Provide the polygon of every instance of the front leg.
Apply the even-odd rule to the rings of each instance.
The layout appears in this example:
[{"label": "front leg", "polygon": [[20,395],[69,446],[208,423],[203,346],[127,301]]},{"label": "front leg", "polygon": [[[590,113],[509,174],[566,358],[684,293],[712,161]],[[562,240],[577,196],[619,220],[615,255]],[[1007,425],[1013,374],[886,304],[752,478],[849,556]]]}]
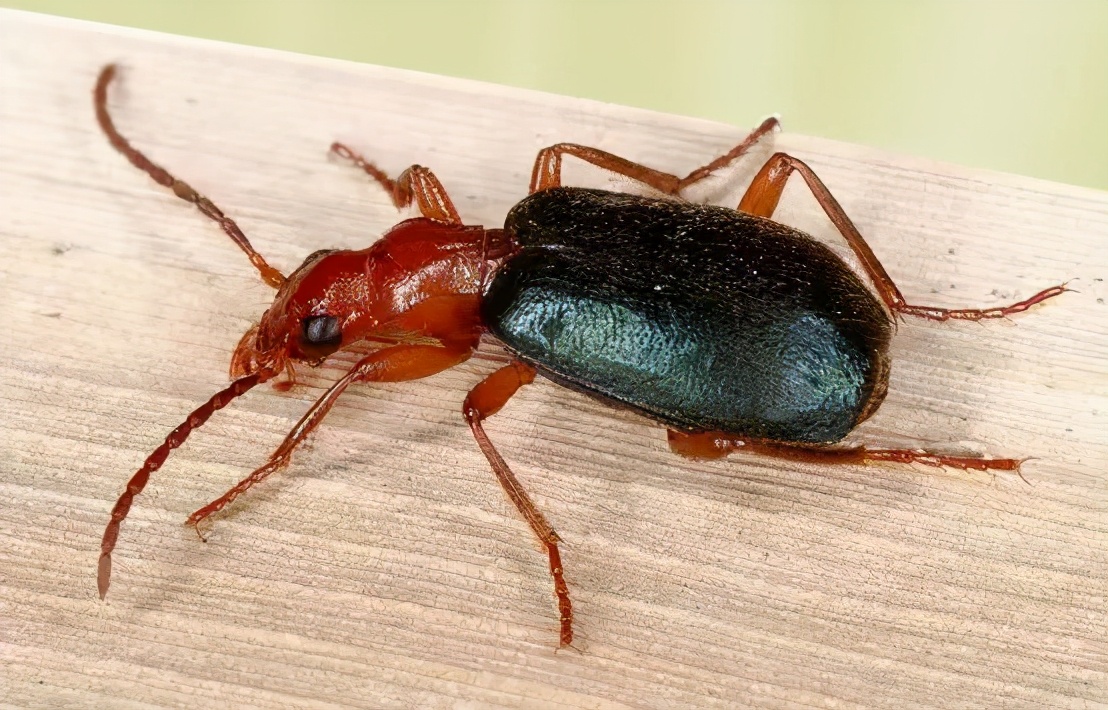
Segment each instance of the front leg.
[{"label": "front leg", "polygon": [[455,366],[471,357],[476,347],[476,342],[447,346],[401,344],[375,351],[365,357],[332,386],[313,404],[263,465],[255,470],[220,497],[191,514],[185,524],[195,527],[203,520],[221,510],[246,490],[288,464],[295,449],[321,422],[347,387],[356,382],[392,382],[424,378]]},{"label": "front leg", "polygon": [[330,151],[341,158],[350,162],[365,172],[386,190],[397,209],[405,209],[414,202],[424,217],[445,223],[459,225],[463,223],[452,201],[441,183],[431,170],[419,165],[412,165],[395,180],[389,178],[385,172],[345,145],[337,142],[332,144]]}]

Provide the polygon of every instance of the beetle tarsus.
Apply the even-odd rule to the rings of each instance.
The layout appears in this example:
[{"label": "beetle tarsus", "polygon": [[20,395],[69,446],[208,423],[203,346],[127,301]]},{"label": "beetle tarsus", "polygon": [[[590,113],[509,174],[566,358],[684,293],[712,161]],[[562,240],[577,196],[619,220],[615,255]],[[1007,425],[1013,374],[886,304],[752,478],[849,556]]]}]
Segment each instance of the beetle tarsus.
[{"label": "beetle tarsus", "polygon": [[1046,300],[1071,290],[1064,284],[1042,290],[1029,298],[1009,305],[984,309],[952,309],[904,304],[895,307],[897,313],[937,321],[960,320],[977,321],[1006,318],[1017,313],[1021,313]]}]

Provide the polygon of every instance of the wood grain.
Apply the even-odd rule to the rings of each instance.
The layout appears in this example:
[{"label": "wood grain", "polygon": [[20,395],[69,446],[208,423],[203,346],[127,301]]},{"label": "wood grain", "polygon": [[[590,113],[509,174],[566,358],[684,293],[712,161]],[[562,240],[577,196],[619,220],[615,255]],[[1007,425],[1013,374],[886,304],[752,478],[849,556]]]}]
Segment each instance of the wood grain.
[{"label": "wood grain", "polygon": [[[528,388],[489,424],[489,432],[564,539],[563,556],[577,614],[578,648],[556,652],[555,610],[544,557],[500,490],[459,415],[463,394],[495,365],[477,361],[421,382],[360,388],[347,394],[290,468],[243,498],[210,528],[206,545],[180,523],[258,463],[338,370],[331,366],[289,394],[262,387],[218,414],[158,473],[123,527],[111,594],[101,603],[94,582],[99,536],[124,481],[184,414],[226,383],[228,354],[271,297],[230,240],[115,154],[94,126],[90,92],[99,67],[113,61],[124,67],[110,104],[123,132],[235,217],[270,262],[288,271],[318,247],[365,245],[398,219],[385,197],[357,172],[324,157],[331,140],[344,140],[395,172],[416,161],[436,170],[468,221],[493,225],[524,194],[535,151],[560,140],[594,145],[681,174],[733,145],[746,129],[464,81],[0,11],[0,317],[0,699],[14,707],[897,707],[1105,707],[1108,702],[1108,287],[1108,194],[908,158],[783,132],[775,145],[808,160],[830,186],[909,298],[939,306],[998,305],[1072,278],[1075,291],[1009,321],[984,324],[903,323],[895,340],[891,395],[857,441],[1033,457],[1020,478],[890,466],[829,468],[740,457],[695,464],[669,454],[661,430],[545,382]],[[782,219],[844,248],[810,197],[795,185],[787,191]],[[702,197],[731,205],[758,166],[756,159],[733,170]],[[577,166],[566,177],[577,184],[608,185],[609,177]]]}]

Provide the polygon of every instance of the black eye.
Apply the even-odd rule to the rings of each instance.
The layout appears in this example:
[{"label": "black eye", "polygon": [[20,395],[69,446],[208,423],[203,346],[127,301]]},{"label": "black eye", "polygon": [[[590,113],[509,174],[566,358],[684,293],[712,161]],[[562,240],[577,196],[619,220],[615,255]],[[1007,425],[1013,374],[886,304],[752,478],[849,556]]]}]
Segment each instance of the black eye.
[{"label": "black eye", "polygon": [[302,338],[305,343],[316,346],[325,346],[341,344],[342,334],[338,318],[327,315],[319,315],[305,318],[302,322]]}]

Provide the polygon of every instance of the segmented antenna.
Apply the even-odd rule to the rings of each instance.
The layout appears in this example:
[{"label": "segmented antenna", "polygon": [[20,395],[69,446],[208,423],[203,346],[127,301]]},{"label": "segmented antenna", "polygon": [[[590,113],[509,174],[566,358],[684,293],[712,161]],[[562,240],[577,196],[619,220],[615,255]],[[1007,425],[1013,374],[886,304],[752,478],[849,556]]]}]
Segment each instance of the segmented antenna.
[{"label": "segmented antenna", "polygon": [[263,257],[254,249],[238,225],[207,198],[198,192],[185,182],[176,178],[166,170],[149,159],[118,132],[107,109],[107,89],[116,74],[116,65],[107,65],[100,73],[94,91],[94,105],[98,122],[113,147],[123,155],[136,167],[148,174],[155,182],[169,189],[179,198],[195,205],[202,214],[216,222],[231,239],[239,246],[259,272],[263,281],[274,288],[278,288],[285,282],[285,276],[267,263]]},{"label": "segmented antenna", "polygon": [[205,403],[190,413],[186,419],[166,437],[163,443],[155,449],[129,481],[125,489],[116,502],[103,535],[98,570],[98,588],[101,599],[105,597],[110,583],[111,567],[111,554],[116,544],[121,524],[126,517],[136,496],[141,493],[147,484],[151,474],[162,466],[171,451],[184,443],[192,431],[203,425],[212,414],[260,383],[272,377],[274,373],[264,370],[239,379],[214,395]]}]

